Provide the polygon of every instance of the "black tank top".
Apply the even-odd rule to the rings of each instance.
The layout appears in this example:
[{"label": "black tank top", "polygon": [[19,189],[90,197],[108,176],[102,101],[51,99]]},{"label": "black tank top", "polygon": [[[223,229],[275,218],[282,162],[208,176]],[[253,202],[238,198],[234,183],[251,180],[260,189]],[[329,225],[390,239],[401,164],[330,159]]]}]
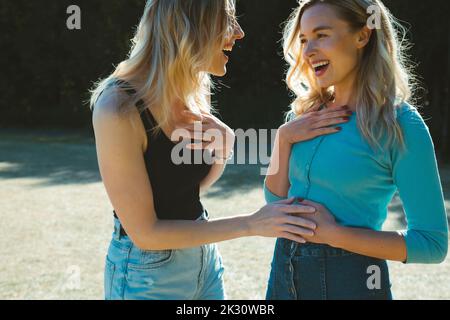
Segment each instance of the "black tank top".
[{"label": "black tank top", "polygon": [[[200,200],[199,194],[200,190],[200,183],[208,174],[212,166],[207,164],[201,156],[204,150],[191,150],[184,148],[179,155],[183,156],[183,152],[191,153],[192,164],[175,164],[171,158],[172,150],[178,143],[173,141],[160,129],[156,134],[152,134],[152,130],[157,124],[150,110],[147,107],[140,115],[147,133],[148,144],[144,156],[148,176],[150,180],[153,194],[154,206],[158,219],[163,220],[196,220],[203,214],[204,208]],[[131,96],[137,93],[127,83],[121,80],[117,80],[113,83],[123,88],[126,83],[126,92]],[[143,106],[144,102],[140,100],[135,107]],[[195,157],[201,157],[201,162],[194,162]],[[115,210],[113,215],[117,218]]]}]

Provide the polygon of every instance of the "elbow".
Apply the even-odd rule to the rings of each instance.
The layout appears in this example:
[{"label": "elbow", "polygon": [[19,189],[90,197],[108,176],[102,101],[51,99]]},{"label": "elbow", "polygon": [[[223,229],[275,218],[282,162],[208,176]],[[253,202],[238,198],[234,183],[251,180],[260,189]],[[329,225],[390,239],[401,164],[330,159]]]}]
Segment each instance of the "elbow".
[{"label": "elbow", "polygon": [[129,234],[129,237],[132,242],[134,246],[143,251],[152,251],[161,250],[161,241],[158,241],[159,237],[155,234],[155,225],[150,227],[144,229],[146,230],[140,230],[136,232]]},{"label": "elbow", "polygon": [[132,237],[130,236],[131,241],[132,241],[134,246],[143,251],[151,250],[155,250],[154,248],[154,244],[147,241],[147,239],[141,236],[136,236]]},{"label": "elbow", "polygon": [[132,241],[134,246],[141,250],[142,251],[155,251],[164,250],[161,246],[161,244],[151,239],[152,237],[135,236],[134,238],[129,237]]},{"label": "elbow", "polygon": [[448,232],[444,232],[440,234],[440,236],[435,238],[432,245],[431,244],[429,245],[433,247],[432,252],[430,263],[437,264],[444,262],[447,256],[448,252]]},{"label": "elbow", "polygon": [[448,252],[448,241],[446,241],[445,244],[443,242],[441,245],[437,245],[437,247],[433,256],[432,262],[430,263],[438,264],[443,263],[445,260],[447,256]]},{"label": "elbow", "polygon": [[406,263],[440,264],[446,259],[448,251],[448,232],[437,232],[409,230],[405,237],[407,246],[408,256]]}]

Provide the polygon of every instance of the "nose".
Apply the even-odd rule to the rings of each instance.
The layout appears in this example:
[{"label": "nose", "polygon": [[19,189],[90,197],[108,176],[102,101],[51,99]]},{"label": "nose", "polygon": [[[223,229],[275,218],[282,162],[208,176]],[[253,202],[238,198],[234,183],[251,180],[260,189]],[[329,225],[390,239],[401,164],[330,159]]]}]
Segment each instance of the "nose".
[{"label": "nose", "polygon": [[309,41],[304,44],[303,45],[303,56],[306,60],[311,58],[312,57],[313,57],[317,50],[316,49],[314,43],[314,41]]},{"label": "nose", "polygon": [[245,36],[245,34],[242,28],[239,23],[236,23],[236,25],[234,29],[234,38],[238,40],[240,40],[244,38]]}]

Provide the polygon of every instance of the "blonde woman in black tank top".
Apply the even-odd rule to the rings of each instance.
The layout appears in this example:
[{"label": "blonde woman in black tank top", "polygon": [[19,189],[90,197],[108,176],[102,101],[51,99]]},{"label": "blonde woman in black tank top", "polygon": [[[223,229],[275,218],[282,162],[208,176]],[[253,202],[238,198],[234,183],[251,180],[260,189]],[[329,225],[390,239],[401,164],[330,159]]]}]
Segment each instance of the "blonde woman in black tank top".
[{"label": "blonde woman in black tank top", "polygon": [[[314,208],[297,204],[291,199],[268,205],[256,212],[218,220],[210,220],[200,201],[199,192],[206,190],[220,178],[234,144],[234,133],[230,128],[211,114],[208,91],[211,86],[210,75],[224,76],[228,57],[222,52],[232,50],[234,43],[245,36],[236,20],[233,0],[149,0],[138,28],[129,57],[119,65],[111,75],[99,83],[92,92],[91,104],[99,167],[103,182],[114,210],[114,230],[105,263],[105,299],[222,299],[226,297],[223,285],[223,266],[216,242],[250,236],[277,237],[303,242],[303,236],[312,234],[313,225],[309,220],[293,215],[301,213],[314,213]],[[177,126],[192,129],[194,121],[201,121],[204,129],[216,129],[222,133],[225,143],[212,150],[215,160],[210,166],[206,163],[175,165],[171,157],[171,149],[177,144],[169,139]]]}]

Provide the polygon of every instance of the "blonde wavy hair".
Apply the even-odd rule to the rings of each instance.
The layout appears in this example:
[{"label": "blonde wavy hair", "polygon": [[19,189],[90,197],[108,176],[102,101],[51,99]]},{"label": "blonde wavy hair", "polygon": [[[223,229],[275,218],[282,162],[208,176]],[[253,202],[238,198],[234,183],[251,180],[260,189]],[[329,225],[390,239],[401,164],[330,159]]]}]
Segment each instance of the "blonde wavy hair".
[{"label": "blonde wavy hair", "polygon": [[367,9],[371,6],[376,6],[381,16],[381,29],[372,29],[371,37],[362,54],[357,73],[355,93],[356,97],[358,126],[363,136],[372,148],[377,147],[382,148],[379,142],[383,136],[387,137],[387,147],[392,146],[397,143],[403,147],[404,143],[402,131],[396,119],[396,111],[399,105],[405,102],[413,102],[413,93],[416,85],[410,62],[405,52],[410,46],[406,39],[406,30],[382,3],[378,0],[299,0],[299,7],[295,9],[286,23],[283,38],[283,46],[285,58],[289,64],[286,81],[289,88],[296,96],[288,116],[298,116],[318,105],[330,101],[334,96],[333,88],[322,88],[317,84],[313,73],[302,56],[302,45],[299,39],[301,19],[306,9],[318,4],[324,4],[331,5],[336,11],[339,17],[348,23],[353,33],[361,30],[367,23],[370,16]]},{"label": "blonde wavy hair", "polygon": [[137,104],[141,113],[147,108],[151,109],[158,108],[161,112],[161,118],[155,131],[159,130],[173,120],[173,110],[171,104],[176,100],[183,102],[187,108],[195,112],[203,111],[211,113],[210,96],[213,85],[210,75],[206,72],[218,50],[222,49],[227,38],[233,32],[235,20],[235,0],[148,0],[143,14],[132,42],[132,47],[127,59],[119,64],[111,75],[95,84],[94,88],[91,92],[90,107],[93,108],[102,92],[118,79],[127,82],[121,86],[124,90],[134,89],[135,93],[118,107],[121,113],[125,113],[135,106],[140,100],[144,101],[144,105]]}]

